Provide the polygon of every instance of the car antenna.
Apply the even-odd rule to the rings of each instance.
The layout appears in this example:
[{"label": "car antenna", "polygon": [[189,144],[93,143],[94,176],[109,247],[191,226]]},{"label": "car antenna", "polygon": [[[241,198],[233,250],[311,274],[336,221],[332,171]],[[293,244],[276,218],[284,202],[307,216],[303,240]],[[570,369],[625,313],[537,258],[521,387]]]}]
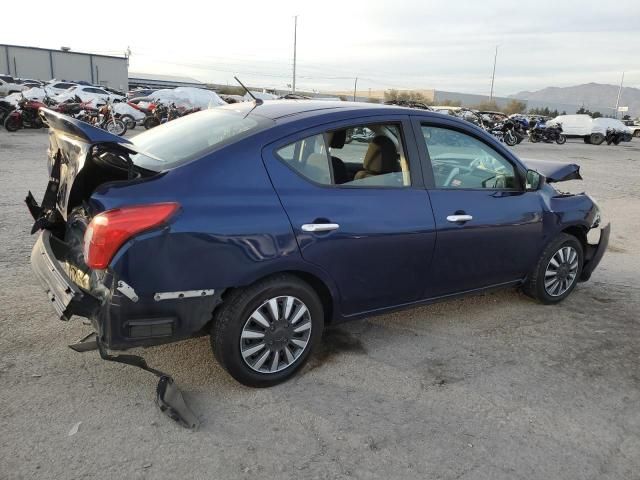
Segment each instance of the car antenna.
[{"label": "car antenna", "polygon": [[252,97],[256,105],[257,106],[262,104],[263,100],[258,98],[241,82],[237,76],[234,76],[234,79],[240,84],[242,88],[244,88],[247,94]]}]

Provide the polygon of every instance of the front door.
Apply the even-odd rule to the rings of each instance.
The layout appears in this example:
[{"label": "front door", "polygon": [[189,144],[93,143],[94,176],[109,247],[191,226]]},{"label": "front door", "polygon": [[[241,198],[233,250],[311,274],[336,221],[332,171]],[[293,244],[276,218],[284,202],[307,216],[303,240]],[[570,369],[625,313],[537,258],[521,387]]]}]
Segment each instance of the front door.
[{"label": "front door", "polygon": [[305,131],[263,149],[263,157],[274,186],[289,217],[304,260],[321,267],[333,279],[339,290],[341,314],[346,316],[415,301],[422,297],[435,242],[435,226],[427,192],[423,186],[417,150],[408,117],[395,116],[390,118],[350,122]]},{"label": "front door", "polygon": [[435,123],[421,123],[418,128],[425,167],[429,193],[437,230],[437,243],[424,297],[437,297],[520,280],[525,276],[538,255],[542,242],[542,200],[537,192],[525,191],[517,164],[483,140],[481,135]]}]

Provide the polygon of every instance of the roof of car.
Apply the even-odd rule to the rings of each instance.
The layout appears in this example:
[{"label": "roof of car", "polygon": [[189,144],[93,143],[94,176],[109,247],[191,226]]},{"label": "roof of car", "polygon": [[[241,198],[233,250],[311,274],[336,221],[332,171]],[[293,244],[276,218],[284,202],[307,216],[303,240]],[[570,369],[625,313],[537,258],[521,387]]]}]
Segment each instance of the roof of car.
[{"label": "roof of car", "polygon": [[326,113],[332,110],[334,111],[339,110],[343,112],[354,111],[362,113],[374,113],[377,111],[386,113],[390,113],[395,110],[399,113],[406,113],[407,108],[398,106],[357,102],[335,101],[293,100],[269,100],[257,105],[253,102],[244,102],[227,105],[221,108],[234,110],[243,113],[247,113],[252,110],[252,112],[263,117],[275,120],[285,117],[290,117],[311,112]]}]

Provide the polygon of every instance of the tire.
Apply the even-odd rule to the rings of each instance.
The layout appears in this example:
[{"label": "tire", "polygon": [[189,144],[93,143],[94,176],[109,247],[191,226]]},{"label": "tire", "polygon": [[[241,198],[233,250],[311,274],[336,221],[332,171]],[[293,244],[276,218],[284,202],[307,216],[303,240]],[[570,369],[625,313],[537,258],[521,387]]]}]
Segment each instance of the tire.
[{"label": "tire", "polygon": [[595,145],[599,145],[602,144],[605,139],[605,136],[599,133],[592,133],[590,136],[590,143]]},{"label": "tire", "polygon": [[144,120],[143,125],[146,129],[150,129],[155,127],[159,125],[160,121],[157,117],[153,116],[149,116]]},{"label": "tire", "polygon": [[121,120],[115,118],[110,120],[105,124],[104,129],[110,133],[115,135],[122,136],[126,133],[127,127],[125,123]]},{"label": "tire", "polygon": [[[248,287],[235,290],[228,294],[214,316],[210,339],[214,356],[225,370],[236,380],[244,385],[252,387],[269,387],[285,381],[293,376],[305,363],[321,339],[324,322],[324,311],[323,306],[317,294],[309,285],[293,275],[279,274],[256,283]],[[280,323],[274,332],[272,328],[265,328],[255,321],[255,311],[262,312],[262,320],[274,319],[268,302],[276,298],[279,321],[268,324]],[[288,297],[301,303],[290,308],[289,320],[291,325],[283,319]],[[300,340],[307,340],[304,348],[296,346],[293,341],[298,339],[294,335],[305,335]],[[306,306],[306,312],[296,321],[295,317],[301,308],[300,304]],[[264,337],[250,338],[241,335],[255,334],[257,330]],[[302,333],[290,333],[294,330],[309,325]],[[259,348],[253,354],[247,355],[254,348]]]},{"label": "tire", "polygon": [[560,145],[566,143],[566,138],[564,135],[560,134],[556,139],[556,143]]},{"label": "tire", "polygon": [[534,135],[530,135],[529,137],[529,141],[532,143],[538,143],[539,141],[538,137]]},{"label": "tire", "polygon": [[615,137],[613,141],[614,145],[616,145],[616,146],[620,144],[621,143],[621,139],[619,137]]},{"label": "tire", "polygon": [[591,142],[590,138],[589,136],[585,136],[583,139],[584,143],[586,144],[590,144]]},{"label": "tire", "polygon": [[10,132],[14,132],[20,129],[21,127],[21,121],[19,117],[10,115],[5,119],[4,125],[5,129]]},{"label": "tire", "polygon": [[518,142],[516,136],[511,132],[507,132],[504,136],[504,142],[509,146],[515,146]]},{"label": "tire", "polygon": [[[575,237],[569,234],[561,233],[545,248],[538,261],[530,273],[523,286],[524,293],[544,304],[554,304],[563,300],[572,292],[581,276],[584,256],[581,242]],[[557,254],[562,250],[566,252],[575,252],[576,256],[577,266],[572,270],[573,261],[564,263],[558,262]],[[560,284],[562,288],[555,292],[553,291],[557,284],[546,285],[556,278],[563,279],[566,271],[567,279],[571,278],[570,283],[563,292],[564,285]],[[556,277],[548,274],[553,269],[552,258],[565,270],[556,269]]]},{"label": "tire", "polygon": [[634,137],[640,137],[640,129],[636,130],[635,130],[633,134]]},{"label": "tire", "polygon": [[126,125],[128,130],[132,130],[135,129],[136,125],[136,121],[133,116],[128,114],[125,114],[120,116],[120,120],[122,120],[125,124]]}]

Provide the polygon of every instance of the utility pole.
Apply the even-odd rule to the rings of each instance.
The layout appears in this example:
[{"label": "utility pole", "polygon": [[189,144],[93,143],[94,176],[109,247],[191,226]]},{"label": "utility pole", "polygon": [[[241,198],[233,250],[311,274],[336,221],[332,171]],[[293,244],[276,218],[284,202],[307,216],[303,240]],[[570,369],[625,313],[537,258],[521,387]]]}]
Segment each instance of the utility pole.
[{"label": "utility pole", "polygon": [[293,70],[292,89],[292,93],[295,94],[296,90],[296,65],[297,43],[297,21],[298,15],[294,16],[294,38],[293,61]]},{"label": "utility pole", "polygon": [[493,99],[494,86],[495,74],[497,59],[498,47],[496,44],[494,59],[493,71],[492,76],[491,82],[490,101],[494,100]]},{"label": "utility pole", "polygon": [[621,92],[623,84],[625,72],[623,72],[617,96],[616,104],[615,109],[615,116],[616,120],[618,116],[618,111],[621,94]]},{"label": "utility pole", "polygon": [[355,79],[354,88],[353,99],[354,103],[356,101],[356,97],[357,87],[358,77],[356,77]]}]

